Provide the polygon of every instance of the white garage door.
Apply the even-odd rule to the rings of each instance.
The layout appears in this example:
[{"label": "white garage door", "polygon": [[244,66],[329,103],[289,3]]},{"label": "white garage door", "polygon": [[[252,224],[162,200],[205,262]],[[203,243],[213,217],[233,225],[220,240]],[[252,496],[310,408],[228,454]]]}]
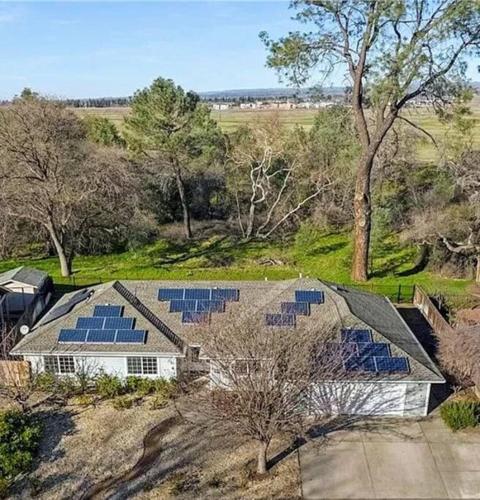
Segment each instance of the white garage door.
[{"label": "white garage door", "polygon": [[310,411],[314,414],[386,415],[403,416],[405,407],[406,388],[406,384],[370,383],[330,383],[316,386],[311,393],[311,400]]}]

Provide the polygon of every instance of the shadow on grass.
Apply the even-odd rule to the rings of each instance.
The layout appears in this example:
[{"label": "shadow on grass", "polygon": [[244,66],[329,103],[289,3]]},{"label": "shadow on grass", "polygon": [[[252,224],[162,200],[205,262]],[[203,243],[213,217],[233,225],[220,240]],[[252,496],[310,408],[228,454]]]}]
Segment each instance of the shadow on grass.
[{"label": "shadow on grass", "polygon": [[349,244],[346,242],[337,242],[339,243],[334,243],[312,248],[311,250],[306,249],[302,250],[305,255],[312,256],[317,256],[326,255],[331,253],[336,252],[346,247]]},{"label": "shadow on grass", "polygon": [[230,265],[235,260],[233,253],[248,245],[249,242],[245,242],[234,240],[227,236],[225,236],[203,246],[199,242],[189,243],[179,243],[169,242],[167,247],[164,251],[165,257],[156,259],[152,265],[157,268],[188,261],[193,258],[206,257],[211,261],[212,266],[219,267],[223,265]]}]

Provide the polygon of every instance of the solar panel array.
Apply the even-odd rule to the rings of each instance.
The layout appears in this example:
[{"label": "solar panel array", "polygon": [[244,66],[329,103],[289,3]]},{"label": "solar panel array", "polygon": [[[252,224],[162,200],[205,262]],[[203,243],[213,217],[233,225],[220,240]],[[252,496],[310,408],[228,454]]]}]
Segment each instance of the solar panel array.
[{"label": "solar panel array", "polygon": [[211,317],[211,313],[220,313],[225,312],[226,302],[239,302],[239,290],[232,288],[160,288],[158,292],[158,301],[170,302],[170,307],[169,312],[173,313],[178,312],[182,312],[182,322],[186,324],[202,324],[209,323]]},{"label": "solar panel array", "polygon": [[135,318],[123,317],[123,306],[115,305],[96,305],[92,317],[78,317],[75,329],[61,329],[57,340],[61,343],[78,343],[101,344],[109,344],[113,343],[122,344],[134,344],[145,343],[147,331],[143,330],[134,329]]},{"label": "solar panel array", "polygon": [[376,373],[394,373],[392,372],[406,373],[410,372],[408,359],[405,357],[395,357],[391,355],[390,344],[379,342],[374,342],[372,336],[372,331],[367,329],[343,329],[341,332],[341,343],[332,343],[328,346],[336,350],[342,356],[345,370],[351,372]]},{"label": "solar panel array", "polygon": [[317,290],[295,290],[295,301],[285,301],[280,304],[281,312],[279,313],[267,313],[265,316],[265,322],[267,326],[292,327],[296,326],[296,315],[309,316],[311,313],[311,304],[322,304],[325,300],[324,292]]}]

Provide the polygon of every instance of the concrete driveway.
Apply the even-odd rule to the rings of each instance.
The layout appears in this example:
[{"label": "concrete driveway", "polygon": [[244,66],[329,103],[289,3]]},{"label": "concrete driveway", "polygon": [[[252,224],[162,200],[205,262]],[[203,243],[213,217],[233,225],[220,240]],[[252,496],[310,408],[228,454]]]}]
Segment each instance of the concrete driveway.
[{"label": "concrete driveway", "polygon": [[391,420],[378,421],[350,430],[337,431],[330,434],[327,439],[315,439],[300,449],[300,459],[303,496],[307,499],[361,498],[365,499],[410,498],[429,498],[433,499],[454,498],[480,498],[480,432],[476,430],[453,433],[446,427],[437,415],[420,422]]}]

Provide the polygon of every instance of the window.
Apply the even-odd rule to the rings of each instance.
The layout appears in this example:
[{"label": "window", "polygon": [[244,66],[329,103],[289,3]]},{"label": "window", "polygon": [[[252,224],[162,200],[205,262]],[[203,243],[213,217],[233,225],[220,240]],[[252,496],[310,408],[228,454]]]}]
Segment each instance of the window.
[{"label": "window", "polygon": [[75,373],[75,360],[73,356],[44,356],[44,369],[47,373],[58,374],[71,374]]},{"label": "window", "polygon": [[157,358],[153,357],[127,357],[127,375],[155,375],[158,373]]},{"label": "window", "polygon": [[197,362],[199,361],[200,347],[192,347],[190,348],[191,360],[193,362]]},{"label": "window", "polygon": [[58,372],[58,360],[56,356],[44,356],[44,368],[45,372],[53,374],[57,374]]}]

